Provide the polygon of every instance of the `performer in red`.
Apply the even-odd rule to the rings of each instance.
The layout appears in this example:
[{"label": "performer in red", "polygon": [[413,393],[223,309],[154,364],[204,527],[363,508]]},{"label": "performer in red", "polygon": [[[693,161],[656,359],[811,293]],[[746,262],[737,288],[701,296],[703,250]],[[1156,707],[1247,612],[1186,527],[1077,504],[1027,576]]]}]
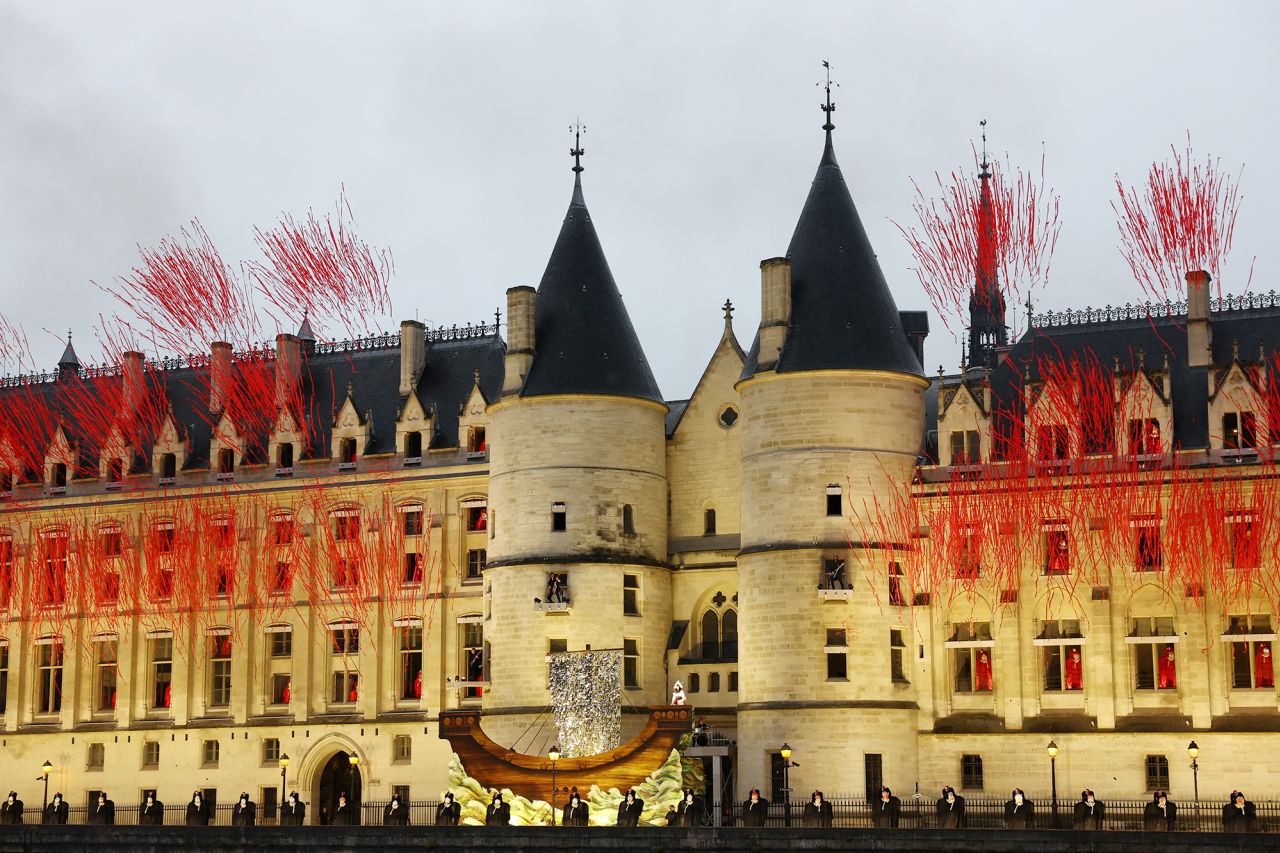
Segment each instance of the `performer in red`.
[{"label": "performer in red", "polygon": [[163,708],[171,708],[172,689],[171,682],[170,684],[166,684],[163,696]]},{"label": "performer in red", "polygon": [[1064,689],[1069,690],[1081,690],[1083,686],[1082,659],[1079,647],[1070,647],[1064,671]]},{"label": "performer in red", "polygon": [[991,665],[990,658],[986,649],[980,649],[977,654],[975,666],[975,689],[979,691],[991,691],[993,687]]},{"label": "performer in red", "polygon": [[1047,569],[1049,573],[1065,573],[1069,571],[1069,559],[1068,542],[1065,534],[1052,536],[1047,563]]},{"label": "performer in red", "polygon": [[1157,685],[1159,689],[1176,688],[1176,667],[1174,646],[1170,645],[1165,648],[1164,655],[1160,658],[1158,668],[1158,680]]},{"label": "performer in red", "polygon": [[358,700],[358,679],[354,676],[353,678],[350,691],[349,690],[348,701],[353,703]]},{"label": "performer in red", "polygon": [[478,513],[474,529],[478,531],[487,530],[487,521],[488,517],[487,508],[484,508]]},{"label": "performer in red", "polygon": [[1255,657],[1255,678],[1257,687],[1274,687],[1273,665],[1270,645],[1264,642],[1259,649]]},{"label": "performer in red", "polygon": [[416,675],[413,687],[413,694],[415,698],[421,698],[422,694],[422,672],[420,669]]},{"label": "performer in red", "polygon": [[291,700],[291,678],[286,683],[282,692],[282,700],[283,704],[289,704]]}]

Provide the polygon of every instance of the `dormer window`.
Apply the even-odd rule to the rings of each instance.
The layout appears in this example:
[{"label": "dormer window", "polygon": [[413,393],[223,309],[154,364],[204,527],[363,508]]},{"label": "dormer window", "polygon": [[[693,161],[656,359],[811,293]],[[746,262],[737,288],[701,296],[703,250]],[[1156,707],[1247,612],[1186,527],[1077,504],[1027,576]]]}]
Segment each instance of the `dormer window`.
[{"label": "dormer window", "polygon": [[175,482],[176,478],[176,455],[173,453],[166,453],[161,456],[160,471],[160,476],[162,484]]},{"label": "dormer window", "polygon": [[418,431],[406,433],[404,451],[405,463],[408,464],[412,461],[420,461],[422,454],[422,433]]},{"label": "dormer window", "polygon": [[468,438],[467,451],[469,456],[482,456],[487,452],[486,431],[484,427],[470,427]]},{"label": "dormer window", "polygon": [[1225,412],[1222,417],[1222,440],[1224,449],[1235,450],[1254,448],[1257,444],[1257,427],[1255,414],[1251,411]]},{"label": "dormer window", "polygon": [[976,465],[981,461],[980,434],[978,430],[951,431],[951,465],[957,466]]},{"label": "dormer window", "polygon": [[218,472],[219,476],[228,478],[234,474],[235,466],[235,449],[227,448],[219,450],[218,459]]},{"label": "dormer window", "polygon": [[1150,455],[1158,455],[1162,453],[1160,422],[1152,417],[1147,419],[1130,419],[1128,428],[1129,454],[1133,456]]},{"label": "dormer window", "polygon": [[106,473],[106,483],[108,488],[120,485],[123,474],[123,461],[117,457],[108,462]]},{"label": "dormer window", "polygon": [[52,487],[60,489],[65,489],[67,484],[67,464],[59,462],[53,464],[51,474],[51,483]]},{"label": "dormer window", "polygon": [[1052,461],[1068,459],[1070,454],[1069,441],[1069,436],[1066,426],[1062,424],[1049,424],[1040,427],[1038,433],[1038,456],[1041,461]]},{"label": "dormer window", "polygon": [[292,469],[294,465],[294,448],[292,443],[283,443],[278,446],[277,453],[277,465],[281,472],[287,472],[292,473]]},{"label": "dormer window", "polygon": [[357,456],[357,443],[355,438],[346,438],[341,440],[340,447],[340,455],[339,459],[340,465],[347,466],[354,466]]},{"label": "dormer window", "polygon": [[12,472],[8,470],[0,471],[0,493],[8,493],[12,491],[14,478]]}]

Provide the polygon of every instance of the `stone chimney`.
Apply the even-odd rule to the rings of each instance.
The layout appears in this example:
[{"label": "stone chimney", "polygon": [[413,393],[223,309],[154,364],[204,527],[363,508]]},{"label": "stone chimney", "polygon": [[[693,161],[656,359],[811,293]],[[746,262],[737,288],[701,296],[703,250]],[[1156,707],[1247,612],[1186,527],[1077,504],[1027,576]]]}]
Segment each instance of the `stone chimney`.
[{"label": "stone chimney", "polygon": [[276,336],[277,345],[275,367],[275,394],[277,407],[283,408],[293,400],[299,387],[302,367],[302,344],[297,336],[283,333]]},{"label": "stone chimney", "polygon": [[531,366],[535,351],[535,312],[536,290],[528,285],[509,288],[507,294],[508,333],[502,396],[518,393]]},{"label": "stone chimney", "polygon": [[414,391],[425,367],[425,351],[426,347],[425,334],[425,325],[415,320],[406,320],[401,322],[400,341],[400,370],[399,397],[406,397]]},{"label": "stone chimney", "polygon": [[786,258],[776,257],[764,260],[760,263],[762,304],[759,337],[758,370],[762,372],[774,369],[785,341],[791,306],[791,261]]},{"label": "stone chimney", "polygon": [[1211,276],[1205,270],[1188,271],[1185,276],[1187,287],[1187,337],[1188,367],[1200,367],[1209,365],[1211,360],[1212,330],[1210,322],[1210,288]]},{"label": "stone chimney", "polygon": [[141,352],[129,351],[123,354],[122,379],[122,416],[128,420],[139,416],[145,397],[145,357]]},{"label": "stone chimney", "polygon": [[232,379],[232,346],[228,343],[219,341],[211,344],[211,355],[209,371],[209,385],[210,391],[209,408],[212,413],[219,413],[224,410]]}]

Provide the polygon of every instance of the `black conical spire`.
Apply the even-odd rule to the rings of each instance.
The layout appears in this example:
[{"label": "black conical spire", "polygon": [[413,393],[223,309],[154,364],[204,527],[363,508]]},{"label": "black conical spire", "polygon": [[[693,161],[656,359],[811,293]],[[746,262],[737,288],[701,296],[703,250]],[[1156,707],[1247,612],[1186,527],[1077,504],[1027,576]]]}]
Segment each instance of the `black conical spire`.
[{"label": "black conical spire", "polygon": [[521,390],[521,396],[564,394],[593,394],[635,397],[662,402],[662,398],[613,277],[584,200],[581,184],[581,157],[585,153],[579,141],[585,127],[574,122],[575,143],[569,154],[574,158],[574,186],[570,204],[538,290],[535,305],[535,355]]},{"label": "black conical spire", "polygon": [[987,156],[985,127],[988,122],[981,120],[983,148],[979,174],[980,192],[977,214],[977,256],[975,260],[975,285],[970,300],[970,310],[968,364],[974,367],[991,366],[996,348],[1008,345],[1008,331],[1005,321],[1006,304],[999,287],[994,204],[992,198],[991,180],[992,174]]},{"label": "black conical spire", "polygon": [[[833,152],[831,115],[835,107],[829,95],[833,81],[820,83],[828,94],[822,109],[826,114],[824,150],[806,202],[798,220],[787,254],[791,262],[791,310],[786,337],[775,369],[779,372],[832,369],[884,370],[923,376],[923,370],[903,327],[902,320]],[[744,368],[744,378],[757,371],[758,337]]]},{"label": "black conical spire", "polygon": [[64,350],[58,362],[58,372],[59,376],[66,376],[78,374],[81,364],[75,351],[72,344],[72,333],[69,328]]}]

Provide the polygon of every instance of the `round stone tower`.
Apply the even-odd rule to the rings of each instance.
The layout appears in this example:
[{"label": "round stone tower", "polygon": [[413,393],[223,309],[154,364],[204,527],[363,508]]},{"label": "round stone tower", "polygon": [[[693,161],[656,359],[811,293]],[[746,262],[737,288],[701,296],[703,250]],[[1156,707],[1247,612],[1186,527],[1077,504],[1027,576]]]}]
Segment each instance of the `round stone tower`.
[{"label": "round stone tower", "polygon": [[[858,795],[878,778],[896,789],[908,789],[916,778],[917,720],[915,657],[909,609],[891,602],[889,578],[896,552],[890,547],[865,548],[859,540],[877,527],[867,514],[908,483],[922,442],[927,381],[835,159],[829,121],[825,149],[786,256],[762,262],[762,322],[739,384],[742,406],[742,540],[738,563],[740,576],[738,779],[743,792],[770,779],[772,755],[788,742],[798,765],[789,772],[793,800],[805,800],[816,787],[832,795]],[[832,584],[830,573],[843,561],[842,580]]]},{"label": "round stone tower", "polygon": [[[667,564],[667,489],[664,421],[667,410],[613,278],[582,195],[578,165],[569,209],[538,290],[521,286],[508,291],[508,345],[503,393],[490,407],[490,538],[485,572],[489,687],[484,694],[484,729],[490,737],[523,753],[541,753],[555,738],[554,723],[546,716],[540,736],[531,735],[530,724],[549,707],[547,654],[552,650],[624,650],[622,710],[667,702],[663,662],[671,622],[670,579]],[[638,730],[643,715],[623,714],[623,738]],[[552,574],[563,580],[561,595],[549,588]]]}]

